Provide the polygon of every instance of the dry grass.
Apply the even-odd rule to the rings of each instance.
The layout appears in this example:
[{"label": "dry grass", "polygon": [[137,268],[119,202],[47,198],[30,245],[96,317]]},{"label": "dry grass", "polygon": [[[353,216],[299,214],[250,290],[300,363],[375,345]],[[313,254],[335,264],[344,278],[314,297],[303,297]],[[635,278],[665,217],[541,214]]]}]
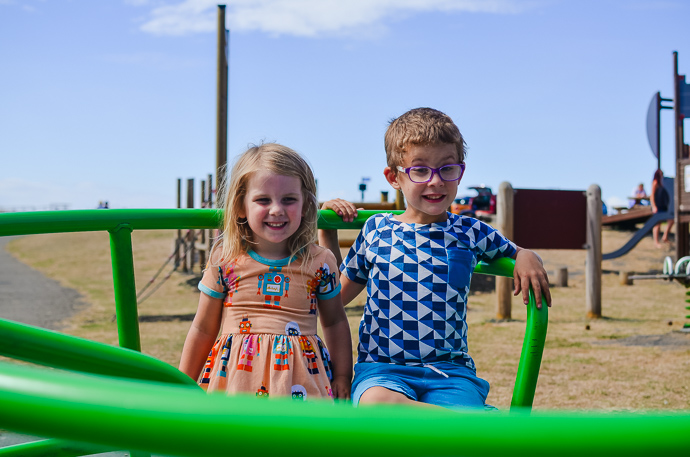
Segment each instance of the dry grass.
[{"label": "dry grass", "polygon": [[[585,319],[585,251],[540,251],[549,271],[565,265],[569,271],[569,287],[552,289],[554,305],[550,312],[549,330],[535,402],[535,408],[564,408],[611,410],[665,409],[690,409],[690,391],[688,380],[690,369],[690,335],[674,332],[682,327],[685,313],[684,288],[676,283],[657,280],[638,281],[632,286],[620,286],[617,274],[619,270],[641,272],[661,269],[663,257],[672,253],[657,250],[648,236],[629,255],[603,263],[602,318],[591,322]],[[109,251],[107,233],[78,233],[31,236],[13,241],[7,248],[17,257],[65,285],[79,290],[90,305],[68,321],[67,333],[113,344],[117,342]],[[478,293],[471,296],[468,315],[470,350],[477,364],[479,375],[490,381],[492,388],[488,402],[502,408],[509,406],[524,330],[525,311],[518,297],[513,300],[513,320],[506,322],[495,321],[496,293]],[[191,314],[195,312],[198,297],[193,276],[175,273],[160,289],[140,306],[139,315],[164,316]],[[176,366],[190,322],[174,321],[142,322],[141,329],[143,351]],[[171,252],[173,233],[164,231],[139,232],[133,234],[136,276],[138,289],[142,288]],[[632,233],[604,230],[604,252],[609,252],[622,245]],[[355,344],[363,296],[347,307]]]}]

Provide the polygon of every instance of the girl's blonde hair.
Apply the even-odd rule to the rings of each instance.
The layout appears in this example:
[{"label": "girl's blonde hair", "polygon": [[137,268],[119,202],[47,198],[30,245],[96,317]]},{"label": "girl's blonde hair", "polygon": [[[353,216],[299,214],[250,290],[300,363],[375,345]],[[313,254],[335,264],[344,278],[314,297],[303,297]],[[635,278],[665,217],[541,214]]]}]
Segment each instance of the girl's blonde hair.
[{"label": "girl's blonde hair", "polygon": [[316,196],[316,182],[309,164],[299,153],[285,146],[273,142],[251,147],[236,159],[229,178],[225,177],[218,190],[218,206],[224,209],[223,231],[213,248],[220,251],[211,257],[210,265],[230,261],[249,250],[254,242],[252,238],[253,234],[246,219],[239,216],[244,210],[244,203],[249,179],[255,171],[264,170],[284,176],[296,177],[300,180],[303,200],[302,217],[299,228],[287,241],[291,258],[300,258],[304,260],[303,265],[307,264],[312,254],[308,247],[316,242],[318,207]]}]

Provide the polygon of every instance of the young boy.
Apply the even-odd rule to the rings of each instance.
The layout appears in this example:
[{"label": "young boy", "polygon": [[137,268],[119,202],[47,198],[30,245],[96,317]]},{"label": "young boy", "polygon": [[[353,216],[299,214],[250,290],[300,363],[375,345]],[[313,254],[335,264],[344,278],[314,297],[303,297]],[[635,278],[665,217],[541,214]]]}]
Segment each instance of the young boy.
[{"label": "young boy", "polygon": [[[378,214],[368,220],[341,266],[341,294],[345,305],[367,287],[367,299],[359,331],[358,356],[352,388],[353,404],[386,403],[430,404],[445,407],[484,407],[489,388],[488,382],[477,377],[474,362],[468,354],[466,312],[471,274],[478,261],[506,257],[516,259],[514,274],[516,295],[522,291],[525,304],[531,284],[540,307],[542,292],[549,306],[551,302],[547,276],[540,258],[533,252],[516,246],[489,225],[472,218],[455,215],[447,211],[456,195],[457,187],[465,168],[465,143],[459,130],[450,117],[434,109],[418,107],[391,121],[385,135],[387,166],[384,175],[393,188],[402,190],[408,205],[402,215]],[[333,209],[349,223],[358,212],[352,203],[337,199],[325,202],[322,209]],[[337,231],[319,230],[319,244],[330,248],[340,260]]]}]

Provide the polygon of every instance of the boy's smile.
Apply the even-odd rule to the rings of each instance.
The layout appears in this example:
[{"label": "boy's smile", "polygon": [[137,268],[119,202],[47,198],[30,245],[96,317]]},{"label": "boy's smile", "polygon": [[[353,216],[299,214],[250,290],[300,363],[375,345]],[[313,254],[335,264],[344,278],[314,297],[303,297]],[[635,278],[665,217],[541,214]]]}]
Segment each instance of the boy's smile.
[{"label": "boy's smile", "polygon": [[[395,217],[402,222],[422,224],[447,221],[447,212],[456,195],[459,181],[443,181],[438,173],[434,173],[430,181],[426,183],[418,183],[412,182],[406,173],[386,167],[384,174],[393,188],[402,190],[407,202],[407,207],[404,213]],[[437,168],[447,165],[455,164],[459,162],[457,150],[454,144],[444,143],[435,145],[409,145],[404,156],[402,167],[422,166]]]}]

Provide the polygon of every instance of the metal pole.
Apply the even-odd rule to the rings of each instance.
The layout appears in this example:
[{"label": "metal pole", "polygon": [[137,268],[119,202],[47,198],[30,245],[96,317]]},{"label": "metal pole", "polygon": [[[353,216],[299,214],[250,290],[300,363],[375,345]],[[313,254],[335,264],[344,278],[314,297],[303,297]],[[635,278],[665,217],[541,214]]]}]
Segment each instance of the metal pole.
[{"label": "metal pole", "polygon": [[131,238],[132,226],[128,224],[121,224],[116,228],[109,231],[110,237],[111,255],[116,313],[119,341],[120,347],[141,351],[138,321],[137,303]]},{"label": "metal pole", "polygon": [[678,69],[678,54],[676,50],[673,52],[674,68],[674,121],[675,137],[676,159],[676,176],[674,184],[674,189],[675,193],[674,200],[674,219],[676,230],[676,260],[688,255],[690,251],[688,231],[689,227],[687,222],[681,222],[681,196],[684,190],[684,184],[681,179],[683,175],[683,171],[681,167],[681,161],[684,157],[683,144],[683,119],[680,113],[680,93]]},{"label": "metal pole", "polygon": [[217,118],[216,159],[216,184],[222,181],[221,171],[227,162],[227,134],[228,112],[228,68],[229,46],[226,39],[225,16],[225,5],[218,5],[217,67]]},{"label": "metal pole", "polygon": [[661,169],[661,160],[660,137],[660,121],[661,103],[661,99],[660,92],[657,92],[657,96],[656,99],[657,103],[656,112],[657,120],[656,127],[657,133],[656,131],[657,149],[656,147],[657,153],[657,163],[658,161],[657,169]]}]

